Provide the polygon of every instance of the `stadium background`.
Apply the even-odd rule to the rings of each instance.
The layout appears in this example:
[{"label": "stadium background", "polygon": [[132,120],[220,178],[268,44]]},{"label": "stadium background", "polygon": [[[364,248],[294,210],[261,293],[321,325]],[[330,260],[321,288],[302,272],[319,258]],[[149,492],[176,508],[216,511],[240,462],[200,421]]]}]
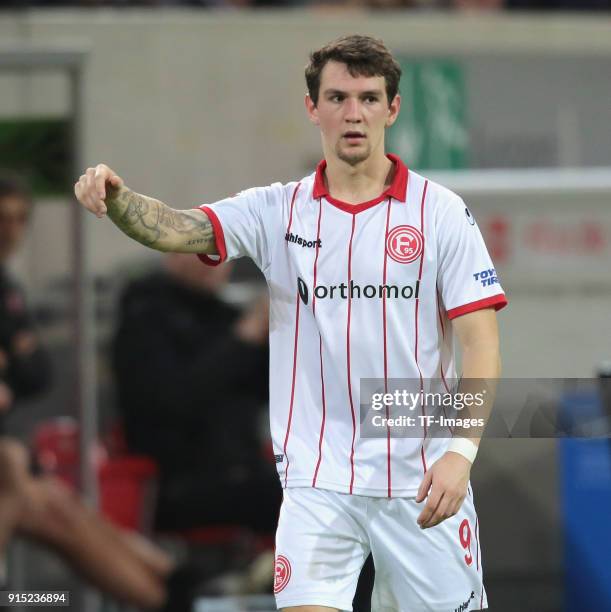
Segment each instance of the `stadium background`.
[{"label": "stadium background", "polygon": [[[29,45],[87,50],[83,89],[82,167],[103,161],[119,172],[134,190],[155,196],[179,209],[193,207],[251,186],[286,180],[309,173],[320,157],[319,135],[303,114],[303,68],[309,51],[342,33],[361,32],[382,37],[403,62],[403,119],[390,141],[412,167],[455,187],[469,204],[487,238],[511,306],[500,314],[504,377],[592,377],[602,360],[611,358],[610,260],[611,252],[611,169],[611,100],[609,15],[397,11],[388,13],[321,7],[286,11],[101,10],[63,9],[0,12],[0,52]],[[70,87],[65,73],[0,74],[0,142],[3,165],[13,162],[42,186],[31,232],[15,266],[41,316],[42,331],[58,366],[58,380],[52,395],[21,407],[11,418],[11,430],[27,440],[36,421],[58,414],[76,415],[71,397],[71,340],[69,324],[70,206],[62,190],[70,173],[63,141]],[[486,440],[473,471],[487,581],[492,610],[562,610],[565,577],[562,481],[557,440],[550,439]],[[112,386],[107,367],[107,348],[117,290],[124,279],[151,265],[157,256],[124,238],[111,224],[88,217],[84,226],[90,278],[95,277],[100,422],[112,416]],[[41,159],[39,168],[28,168],[11,147],[19,128],[32,135],[31,158]],[[232,297],[247,300],[251,285],[261,280],[251,265],[238,267]],[[27,584],[45,584],[50,559],[27,577]],[[605,571],[594,568],[590,580],[601,581]],[[46,139],[47,152],[42,151],[36,136]],[[28,550],[37,559],[42,551]]]}]

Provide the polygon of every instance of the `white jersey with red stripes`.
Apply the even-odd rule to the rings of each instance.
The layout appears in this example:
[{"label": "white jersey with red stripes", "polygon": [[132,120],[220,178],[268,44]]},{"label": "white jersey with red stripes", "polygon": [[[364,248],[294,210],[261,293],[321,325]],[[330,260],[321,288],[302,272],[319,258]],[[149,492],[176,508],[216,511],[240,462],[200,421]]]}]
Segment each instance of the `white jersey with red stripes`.
[{"label": "white jersey with red stripes", "polygon": [[376,199],[355,206],[336,200],[328,193],[324,179],[325,161],[319,163],[316,172],[298,182],[250,189],[217,203],[201,207],[209,216],[214,228],[219,259],[199,255],[208,264],[249,255],[265,275],[270,291],[270,416],[273,447],[283,487],[311,486],[346,493],[371,496],[415,496],[425,470],[445,452],[450,438],[381,436],[377,438],[360,437],[360,379],[415,379],[452,378],[456,376],[451,318],[486,307],[502,308],[507,302],[476,222],[458,195],[408,169],[396,156],[388,155],[395,165],[393,184]]}]

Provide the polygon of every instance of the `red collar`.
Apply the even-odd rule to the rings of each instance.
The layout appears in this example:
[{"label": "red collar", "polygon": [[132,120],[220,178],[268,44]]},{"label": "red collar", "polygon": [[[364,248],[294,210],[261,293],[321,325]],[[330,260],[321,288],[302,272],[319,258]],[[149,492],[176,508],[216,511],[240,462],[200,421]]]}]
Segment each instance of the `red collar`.
[{"label": "red collar", "polygon": [[359,204],[348,204],[335,199],[330,196],[324,178],[324,174],[327,164],[325,159],[321,160],[317,166],[314,183],[313,196],[315,199],[326,197],[330,202],[340,206],[342,208],[346,207],[350,211],[356,212],[360,209],[367,208],[384,200],[390,197],[402,202],[406,202],[406,195],[408,175],[408,169],[399,157],[393,154],[387,154],[387,156],[395,165],[395,172],[392,184],[379,196],[373,200]]}]

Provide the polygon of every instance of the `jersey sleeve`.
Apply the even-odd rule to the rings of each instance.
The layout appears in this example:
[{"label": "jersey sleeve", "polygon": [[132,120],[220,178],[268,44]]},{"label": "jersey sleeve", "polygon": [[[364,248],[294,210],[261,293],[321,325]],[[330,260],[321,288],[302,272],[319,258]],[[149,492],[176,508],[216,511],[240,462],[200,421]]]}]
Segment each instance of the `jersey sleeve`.
[{"label": "jersey sleeve", "polygon": [[270,251],[270,240],[280,220],[283,192],[282,186],[278,183],[267,187],[252,188],[212,204],[199,206],[200,210],[207,214],[213,226],[218,252],[218,256],[201,254],[197,255],[206,265],[214,265],[248,255],[262,271],[269,265]]},{"label": "jersey sleeve", "polygon": [[437,235],[438,259],[438,288],[446,311],[450,319],[484,308],[494,307],[497,311],[506,305],[507,301],[480,231],[474,218],[461,198],[453,194],[438,211]]}]

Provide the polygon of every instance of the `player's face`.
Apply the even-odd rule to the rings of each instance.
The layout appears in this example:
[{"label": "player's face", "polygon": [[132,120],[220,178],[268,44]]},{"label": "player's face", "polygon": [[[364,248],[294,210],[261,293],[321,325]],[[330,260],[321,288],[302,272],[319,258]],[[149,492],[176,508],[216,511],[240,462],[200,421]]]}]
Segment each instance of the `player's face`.
[{"label": "player's face", "polygon": [[387,97],[384,77],[380,76],[369,77],[363,76],[354,77],[349,72],[346,65],[340,62],[330,61],[322,69],[318,103],[315,106],[312,100],[306,95],[306,106],[311,120],[320,127],[325,158],[333,155],[351,165],[356,165],[366,160],[374,153],[384,154],[384,138],[385,128],[393,124],[398,114],[400,106],[400,96],[396,96],[390,106]]},{"label": "player's face", "polygon": [[0,199],[0,262],[5,261],[18,247],[22,241],[26,230],[29,213],[29,204],[20,197],[14,196],[8,196]]}]

